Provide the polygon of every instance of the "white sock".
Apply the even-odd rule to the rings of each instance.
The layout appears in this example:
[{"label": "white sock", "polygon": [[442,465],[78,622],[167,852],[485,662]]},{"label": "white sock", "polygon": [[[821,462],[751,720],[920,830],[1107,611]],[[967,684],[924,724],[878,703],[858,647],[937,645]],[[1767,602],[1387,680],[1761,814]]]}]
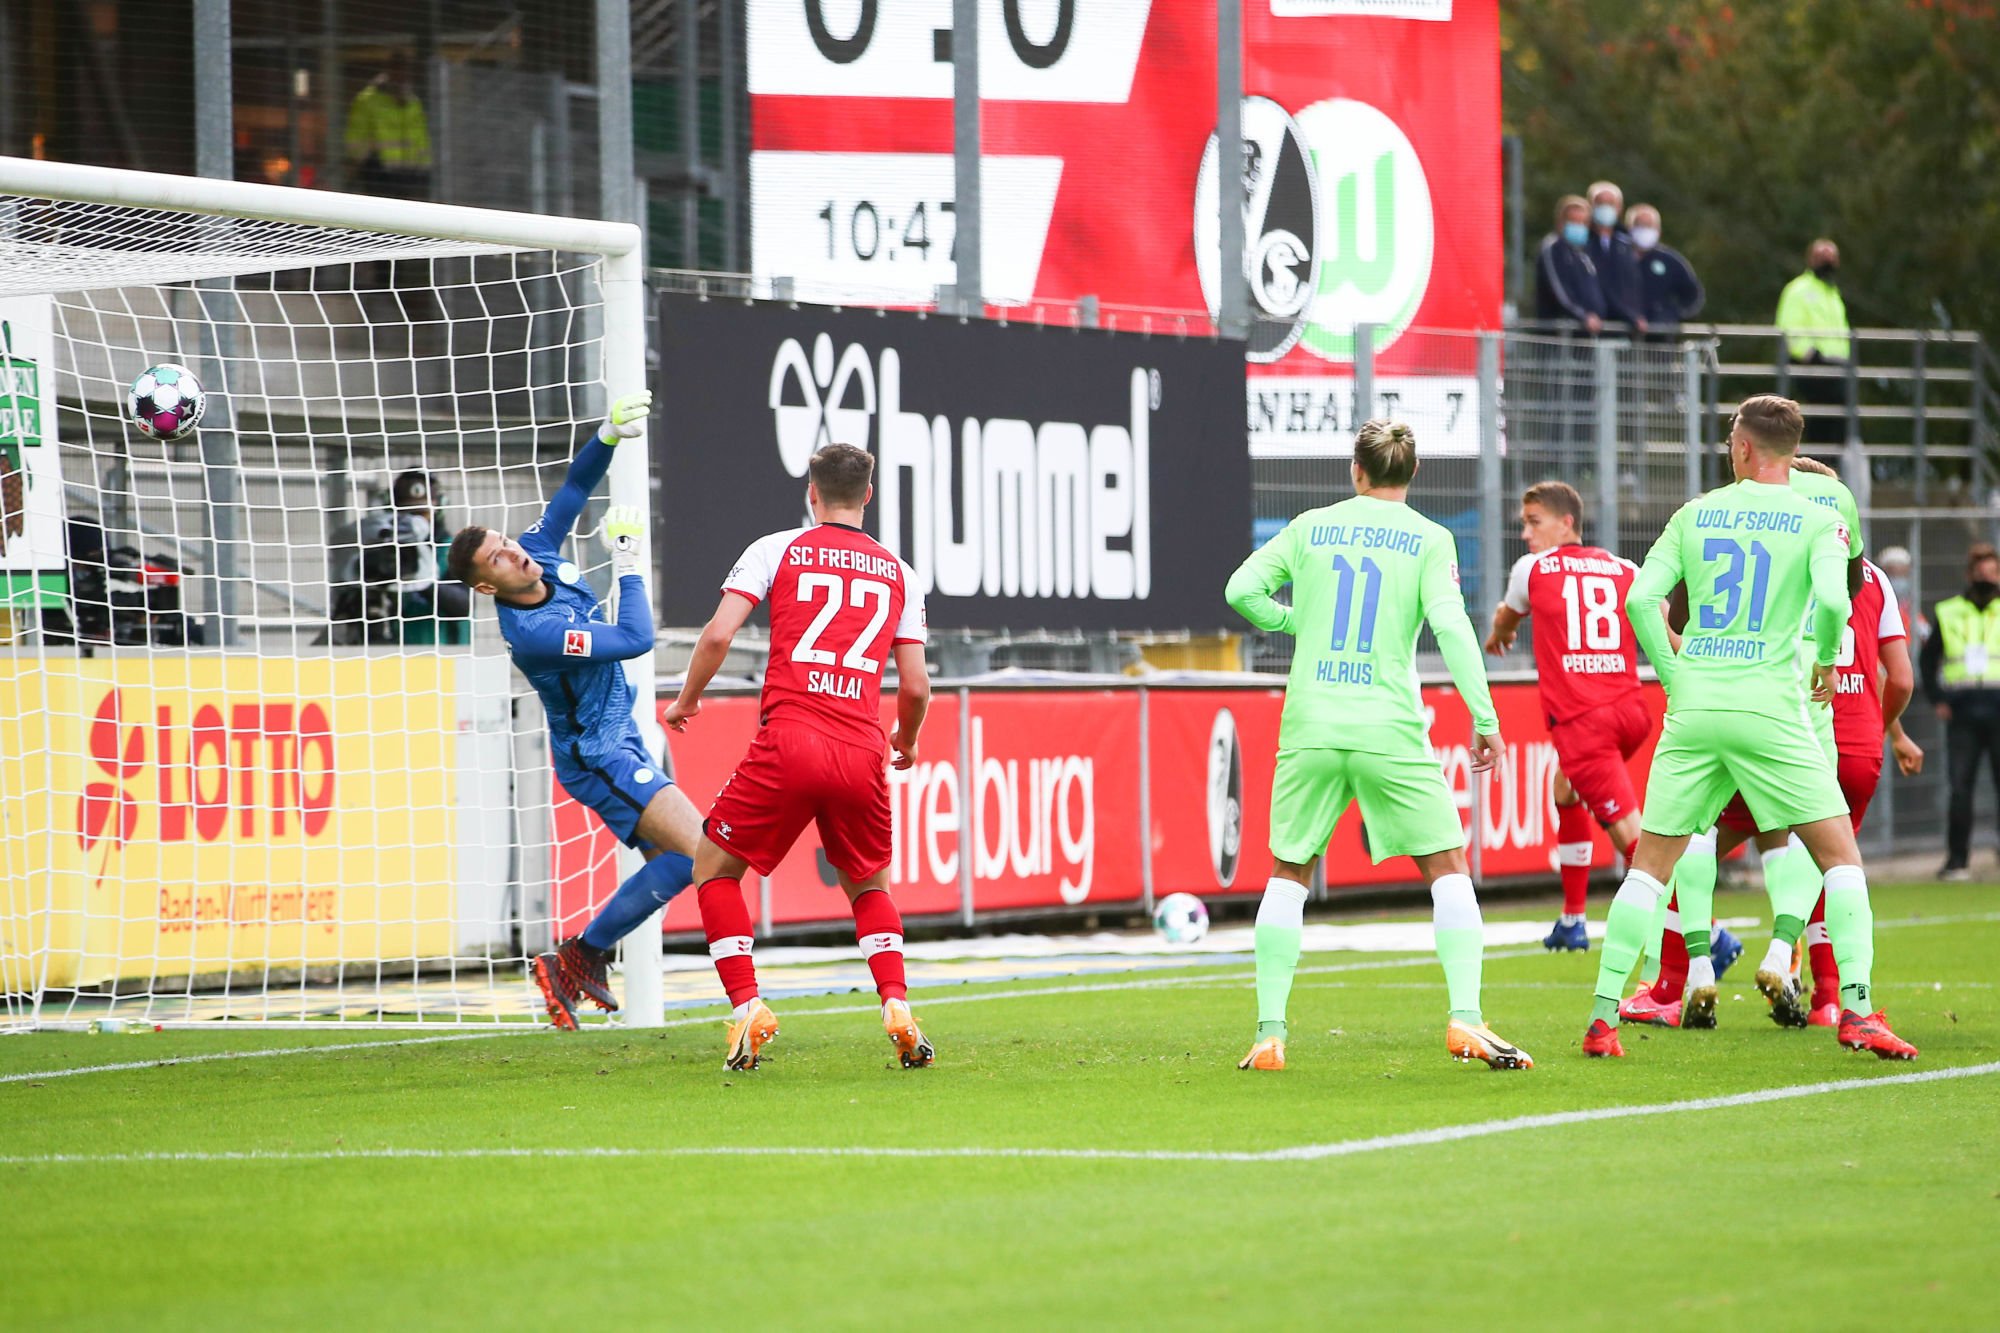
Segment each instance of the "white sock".
[{"label": "white sock", "polygon": [[1307,887],[1287,878],[1274,876],[1268,880],[1256,917],[1256,925],[1295,929],[1302,929],[1304,908],[1309,895]]},{"label": "white sock", "polygon": [[1781,941],[1772,939],[1759,970],[1783,973],[1790,971],[1793,949]]},{"label": "white sock", "polygon": [[1712,826],[1708,831],[1691,836],[1683,855],[1692,855],[1713,857],[1717,855],[1718,830]]},{"label": "white sock", "polygon": [[1687,988],[1712,987],[1716,984],[1712,959],[1708,956],[1704,955],[1697,957],[1690,957],[1689,967],[1686,983]]},{"label": "white sock", "polygon": [[1621,900],[1633,905],[1648,917],[1655,911],[1661,898],[1665,895],[1665,886],[1650,874],[1632,867],[1627,873],[1614,898],[1614,905]]},{"label": "white sock", "polygon": [[1433,881],[1431,888],[1434,910],[1434,927],[1438,929],[1482,929],[1482,920],[1472,880],[1468,874],[1447,874]]}]

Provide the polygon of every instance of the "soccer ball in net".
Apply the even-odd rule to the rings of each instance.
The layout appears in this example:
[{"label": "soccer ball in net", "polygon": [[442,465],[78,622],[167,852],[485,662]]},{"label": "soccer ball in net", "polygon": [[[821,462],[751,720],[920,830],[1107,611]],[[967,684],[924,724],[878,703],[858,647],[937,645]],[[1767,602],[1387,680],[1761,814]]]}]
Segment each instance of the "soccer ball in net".
[{"label": "soccer ball in net", "polygon": [[195,429],[205,412],[206,394],[190,370],[177,365],[162,364],[147,369],[135,379],[128,393],[128,412],[132,421],[143,434],[166,443],[185,437]]},{"label": "soccer ball in net", "polygon": [[1187,893],[1173,893],[1156,904],[1153,920],[1157,931],[1166,942],[1175,945],[1191,945],[1200,941],[1205,935],[1209,926],[1209,916],[1206,906],[1199,898]]}]

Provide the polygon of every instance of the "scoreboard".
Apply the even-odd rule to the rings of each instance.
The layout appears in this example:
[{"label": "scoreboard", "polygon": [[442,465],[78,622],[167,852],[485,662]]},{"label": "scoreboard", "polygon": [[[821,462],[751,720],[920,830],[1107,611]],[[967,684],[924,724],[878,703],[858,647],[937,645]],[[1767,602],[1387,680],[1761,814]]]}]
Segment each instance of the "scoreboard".
[{"label": "scoreboard", "polygon": [[[1266,455],[1345,453],[1358,419],[1387,409],[1416,418],[1431,452],[1473,452],[1478,436],[1471,404],[1475,369],[1468,342],[1423,332],[1498,328],[1502,290],[1497,0],[1242,0],[1247,273],[1257,325],[1248,348],[1251,451]],[[980,9],[983,287],[990,304],[1095,297],[1105,303],[1214,314],[1217,298],[1216,12],[1212,0],[983,0]],[[751,0],[748,11],[753,268],[760,277],[791,277],[811,296],[833,287],[860,299],[920,305],[956,276],[950,0]],[[1374,327],[1376,404],[1353,403],[1354,327]]]}]

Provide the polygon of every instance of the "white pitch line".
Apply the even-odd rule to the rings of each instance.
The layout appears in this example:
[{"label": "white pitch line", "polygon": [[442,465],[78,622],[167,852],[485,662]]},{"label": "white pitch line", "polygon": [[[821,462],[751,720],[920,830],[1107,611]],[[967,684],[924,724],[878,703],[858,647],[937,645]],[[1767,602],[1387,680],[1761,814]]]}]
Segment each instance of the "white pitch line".
[{"label": "white pitch line", "polygon": [[553,1030],[523,1025],[513,1032],[487,1031],[433,1036],[187,1055],[100,1065],[0,1075],[0,1084],[37,1081],[91,1074],[171,1067],[180,1065],[305,1054],[314,1054],[474,1040],[506,1035],[530,1035],[535,1032]]},{"label": "white pitch line", "polygon": [[[539,1025],[518,1025],[496,1030],[391,1040],[211,1053],[35,1072],[0,1075],[0,1084],[41,1081],[90,1074],[173,1067],[179,1065],[247,1059],[552,1033],[553,1029]],[[915,1003],[919,1009],[940,1005],[1099,992],[1195,986],[1242,979],[1241,971],[1232,975],[1157,977],[1095,985],[1084,983],[962,995],[927,995]],[[1380,959],[1297,969],[1300,975],[1363,971],[1412,966],[1432,961],[1427,955],[1397,959]],[[805,1009],[779,1008],[779,1018],[879,1013],[879,1003]],[[667,1020],[659,1028],[684,1028],[726,1022],[726,1015],[714,1014]],[[1487,960],[1534,956],[1541,950],[1521,949],[1489,952]],[[649,1029],[593,1024],[588,1031],[633,1035]]]},{"label": "white pitch line", "polygon": [[[1241,983],[1248,975],[1239,971],[1219,975],[1156,977],[1098,985],[1073,984],[964,995],[936,995],[927,992],[910,1003],[918,1011],[945,1004],[979,1003],[984,1001],[1161,988],[1186,988]],[[1430,954],[1412,957],[1297,968],[1296,976],[1367,971],[1414,966],[1435,961]],[[804,1009],[778,1009],[780,1020],[793,1016],[822,1016],[880,1012],[880,1003]],[[715,1015],[668,1020],[659,1026],[673,1028],[712,1024],[726,1021],[726,1015]],[[1520,949],[1487,952],[1485,961],[1536,956],[1542,949]],[[606,1027],[599,1030],[638,1031],[644,1030]]]},{"label": "white pitch line", "polygon": [[[324,1053],[368,1048],[441,1043],[552,1031],[537,1024],[498,1030],[414,1038],[204,1054],[34,1072],[0,1075],[0,1084],[47,1081],[56,1078],[232,1060]],[[998,1000],[1100,992],[1217,985],[1243,975],[1239,973],[1221,975],[1157,977],[1095,985],[1084,983],[965,995],[926,995],[916,1002],[918,1008]],[[1430,955],[1298,968],[1297,976],[1311,976],[1399,968],[1429,963]],[[1911,926],[1926,926],[2000,920],[2000,912],[1876,923],[1877,929]],[[877,1012],[879,1005],[865,1004],[803,1009],[780,1008],[780,1018],[826,1016]],[[666,1020],[658,1027],[667,1029],[701,1026],[725,1021],[719,1014]],[[1544,950],[1526,947],[1486,952],[1487,962],[1539,956]],[[592,1025],[591,1031],[633,1033],[645,1030],[618,1025]]]},{"label": "white pitch line", "polygon": [[0,1166],[337,1162],[377,1160],[439,1160],[743,1157],[787,1157],[901,1159],[1034,1159],[1259,1164],[1313,1161],[1418,1147],[1575,1124],[1744,1107],[1862,1089],[1953,1080],[2000,1073],[2000,1060],[1983,1064],[1876,1077],[1819,1082],[1714,1097],[1521,1116],[1379,1136],[1258,1151],[1161,1150],[963,1146],[959,1147],[758,1145],[633,1148],[574,1146],[446,1149],[398,1148],[310,1151],[268,1150],[148,1152],[93,1154],[25,1154],[0,1156]]}]

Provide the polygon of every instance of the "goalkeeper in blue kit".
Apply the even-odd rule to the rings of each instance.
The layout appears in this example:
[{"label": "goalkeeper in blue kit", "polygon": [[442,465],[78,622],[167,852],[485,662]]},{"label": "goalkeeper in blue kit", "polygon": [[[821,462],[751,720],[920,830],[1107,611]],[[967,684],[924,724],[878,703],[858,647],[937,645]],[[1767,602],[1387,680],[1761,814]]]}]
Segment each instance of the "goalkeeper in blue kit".
[{"label": "goalkeeper in blue kit", "polygon": [[598,599],[574,562],[561,558],[561,547],[619,443],[641,437],[651,408],[650,391],[617,398],[606,420],[573,458],[567,477],[538,520],[517,540],[474,524],[457,533],[446,561],[450,577],[494,598],[501,630],[515,663],[545,705],[555,773],[569,795],[592,810],[621,840],[645,854],[647,864],[625,882],[583,932],[533,960],[532,971],[555,1027],[575,1031],[577,1003],[584,995],[606,1012],[619,1008],[609,985],[608,964],[614,946],[691,882],[692,852],[700,839],[700,815],[647,748],[632,714],[634,695],[621,664],[652,649],[654,634],[643,571],[642,524],[638,511],[612,507],[603,521],[619,586],[616,621],[600,619]]}]

